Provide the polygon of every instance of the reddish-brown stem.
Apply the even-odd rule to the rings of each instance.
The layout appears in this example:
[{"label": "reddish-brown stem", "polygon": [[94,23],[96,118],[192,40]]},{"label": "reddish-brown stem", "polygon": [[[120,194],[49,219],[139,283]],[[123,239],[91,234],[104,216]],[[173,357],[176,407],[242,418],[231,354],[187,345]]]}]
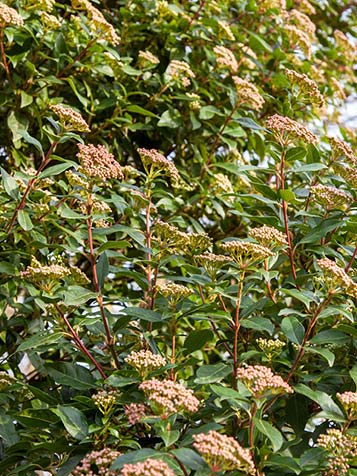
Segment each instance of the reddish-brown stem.
[{"label": "reddish-brown stem", "polygon": [[198,18],[200,13],[206,2],[206,0],[201,0],[200,4],[196,12],[192,18],[190,20],[188,26],[190,27],[193,22]]},{"label": "reddish-brown stem", "polygon": [[147,295],[148,308],[151,309],[153,301],[153,291],[152,272],[151,261],[152,257],[151,246],[151,221],[150,223],[151,217],[151,199],[149,199],[149,203],[146,207],[146,217],[145,222],[146,232],[145,230],[147,252],[146,257],[148,262],[146,270],[146,275],[148,284]]},{"label": "reddish-brown stem", "polygon": [[104,381],[107,377],[103,370],[101,366],[97,361],[91,354],[82,341],[79,336],[73,328],[68,319],[57,304],[55,304],[56,309],[59,314],[61,318],[64,322],[75,343],[79,350],[81,350],[85,355],[93,364],[97,369]]},{"label": "reddish-brown stem", "polygon": [[[293,250],[291,240],[289,229],[289,225],[287,209],[287,205],[286,201],[282,198],[282,209],[284,222],[285,232],[288,244],[288,254],[292,273],[295,283],[297,278],[294,260]],[[280,173],[278,178],[277,176],[277,188],[281,190],[285,190],[285,162],[286,150],[284,146],[281,156],[280,169]],[[300,287],[296,284],[297,290]]]},{"label": "reddish-brown stem", "polygon": [[92,201],[92,196],[93,195],[89,194],[87,204],[87,214],[88,216],[86,221],[87,225],[87,229],[89,250],[89,258],[92,270],[93,282],[94,288],[97,294],[97,300],[100,310],[102,320],[105,331],[106,340],[106,344],[110,351],[115,364],[116,368],[119,368],[119,361],[115,349],[115,343],[114,338],[111,333],[109,325],[105,312],[102,293],[100,287],[98,278],[96,260],[96,256],[94,250],[93,234],[92,211],[93,202]]},{"label": "reddish-brown stem", "polygon": [[[266,282],[268,293],[270,297],[275,304],[277,303],[277,301],[271,288],[270,282],[268,279]],[[264,268],[268,273],[268,260],[264,260]]]},{"label": "reddish-brown stem", "polygon": [[221,128],[217,133],[214,141],[212,145],[204,166],[201,173],[201,178],[205,173],[206,171],[208,166],[210,165],[212,157],[218,144],[220,137],[231,120],[234,114],[238,107],[238,101],[230,113],[226,118]]},{"label": "reddish-brown stem", "polygon": [[19,203],[16,207],[12,217],[6,229],[6,233],[9,234],[11,231],[17,218],[19,211],[23,209],[25,206],[27,198],[31,191],[36,180],[40,174],[50,161],[50,157],[58,143],[58,141],[54,141],[50,146],[39,167],[34,177],[30,179],[28,183],[24,193]]},{"label": "reddish-brown stem", "polygon": [[[170,362],[171,364],[175,364],[176,352],[176,321],[174,316],[171,325],[171,357]],[[173,368],[171,369],[170,370],[170,376],[171,380],[175,381],[175,373]]]},{"label": "reddish-brown stem", "polygon": [[345,272],[347,273],[351,267],[357,255],[357,246],[356,246],[352,256],[350,260],[346,265],[345,268]]},{"label": "reddish-brown stem", "polygon": [[90,40],[86,47],[77,54],[73,59],[71,63],[70,63],[61,70],[56,76],[57,79],[62,79],[63,76],[67,71],[73,67],[75,63],[82,59],[90,47],[95,43],[96,39],[95,38],[91,40]]},{"label": "reddish-brown stem", "polygon": [[253,448],[254,446],[254,419],[257,411],[257,407],[256,402],[253,402],[250,414],[249,429],[249,444],[250,448]]},{"label": "reddish-brown stem", "polygon": [[324,299],[316,309],[313,314],[310,321],[308,326],[305,332],[303,340],[298,353],[288,374],[285,380],[288,383],[293,375],[300,361],[304,354],[304,350],[307,342],[316,324],[318,318],[323,309],[328,305],[332,297],[332,293],[329,292],[328,296]]},{"label": "reddish-brown stem", "polygon": [[7,60],[4,45],[3,38],[4,40],[4,26],[0,24],[0,48],[2,63],[7,78],[10,85],[12,89],[15,89],[15,85],[12,78],[9,66]]},{"label": "reddish-brown stem", "polygon": [[245,271],[242,269],[239,279],[237,294],[236,305],[233,327],[234,332],[233,349],[233,388],[237,391],[237,381],[238,359],[238,339],[240,327],[240,311],[244,280],[245,275]]},{"label": "reddish-brown stem", "polygon": [[[212,330],[218,339],[221,340],[221,336],[220,338],[219,332],[216,325],[213,320],[209,315],[208,318],[208,319],[210,323]],[[203,292],[202,286],[199,283],[198,288],[199,286],[199,291],[202,303],[203,304],[205,304],[205,298]],[[232,356],[233,356],[231,349],[229,347],[226,342],[222,342],[223,346],[224,346],[226,351]]]}]

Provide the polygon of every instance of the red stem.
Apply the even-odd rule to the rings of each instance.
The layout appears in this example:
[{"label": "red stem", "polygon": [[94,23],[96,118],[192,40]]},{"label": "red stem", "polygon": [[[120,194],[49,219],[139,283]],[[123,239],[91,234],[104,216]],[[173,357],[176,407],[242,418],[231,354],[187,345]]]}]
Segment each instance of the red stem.
[{"label": "red stem", "polygon": [[94,38],[91,40],[90,40],[86,47],[77,54],[73,59],[71,63],[70,63],[59,72],[56,76],[57,79],[62,79],[63,74],[68,70],[73,67],[75,63],[81,59],[86,53],[89,48],[95,43],[96,39]]},{"label": "red stem", "polygon": [[4,25],[0,25],[0,47],[2,62],[2,64],[6,74],[6,76],[12,89],[15,89],[15,85],[12,78],[9,66],[7,60],[3,41],[4,35]]},{"label": "red stem", "polygon": [[105,331],[106,337],[106,343],[112,355],[116,368],[120,366],[118,358],[115,351],[115,345],[114,338],[111,333],[108,321],[106,316],[104,307],[103,298],[100,287],[98,278],[96,262],[96,256],[94,250],[93,238],[93,234],[92,211],[92,206],[93,206],[91,193],[88,197],[87,207],[87,211],[88,217],[86,221],[87,222],[88,242],[90,254],[89,253],[90,263],[92,268],[93,282],[94,287],[97,294],[97,300],[100,310],[101,316]]},{"label": "red stem", "polygon": [[61,310],[57,303],[55,306],[58,312],[65,323],[67,328],[72,336],[74,341],[77,346],[95,366],[104,380],[107,378],[107,377],[103,370],[101,366],[97,361],[91,354],[84,344],[83,343],[79,336],[73,328],[70,323],[68,319]]},{"label": "red stem", "polygon": [[51,145],[45,156],[42,161],[34,177],[30,179],[28,183],[25,191],[19,203],[16,207],[12,217],[6,229],[6,233],[9,234],[11,231],[17,218],[19,211],[23,209],[25,206],[27,198],[31,191],[36,180],[42,171],[47,165],[50,161],[50,157],[58,143],[58,141],[54,141]]},{"label": "red stem", "polygon": [[243,288],[243,286],[245,271],[242,269],[239,281],[237,295],[236,306],[233,329],[234,329],[233,355],[233,388],[237,391],[237,381],[238,359],[238,339],[240,327],[240,310]]},{"label": "red stem", "polygon": [[356,257],[357,253],[357,245],[350,260],[345,267],[345,272],[347,273],[351,267]]}]

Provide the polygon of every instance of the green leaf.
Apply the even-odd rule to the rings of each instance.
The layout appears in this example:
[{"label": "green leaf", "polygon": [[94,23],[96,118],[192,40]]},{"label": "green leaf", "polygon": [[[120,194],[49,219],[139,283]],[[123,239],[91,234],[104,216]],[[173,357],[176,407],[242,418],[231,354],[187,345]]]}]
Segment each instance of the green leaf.
[{"label": "green leaf", "polygon": [[[290,162],[298,160],[300,161],[301,160],[306,156],[306,149],[302,147],[292,147],[288,149],[286,153],[286,161]],[[290,169],[293,170],[295,169]]]},{"label": "green leaf", "polygon": [[296,474],[300,474],[301,472],[301,468],[296,459],[289,456],[284,456],[277,454],[270,454],[267,459],[265,463],[265,466],[271,467],[276,467],[276,471],[282,470],[283,469],[287,469],[291,471]]},{"label": "green leaf", "polygon": [[33,229],[33,224],[30,217],[28,213],[23,210],[19,210],[18,213],[18,222],[22,229],[26,231],[29,231]]},{"label": "green leaf", "polygon": [[0,410],[0,436],[2,439],[6,448],[18,442],[19,438],[16,432],[15,426],[13,422],[13,418],[9,415],[5,414],[4,411]]},{"label": "green leaf", "polygon": [[74,407],[68,406],[62,406],[58,405],[56,409],[51,410],[60,418],[68,433],[73,437],[79,440],[84,439],[88,434],[88,424],[85,417],[83,413]]},{"label": "green leaf", "polygon": [[200,367],[197,371],[196,375],[197,375],[194,381],[197,384],[202,384],[200,385],[218,382],[227,376],[232,371],[231,366],[221,362],[213,365],[204,365]]},{"label": "green leaf", "polygon": [[271,441],[274,452],[278,452],[281,447],[283,443],[283,438],[279,430],[278,430],[274,427],[269,422],[262,420],[258,418],[254,418],[255,425],[256,429],[269,438],[270,442]]},{"label": "green leaf", "polygon": [[63,332],[56,332],[50,333],[40,333],[28,338],[21,343],[17,348],[16,352],[22,352],[27,350],[36,348],[41,347],[50,347],[51,344],[58,343],[63,337]]},{"label": "green leaf", "polygon": [[174,129],[179,127],[181,124],[181,116],[178,110],[174,109],[172,109],[165,111],[161,116],[159,121],[157,124],[158,127],[166,127]]},{"label": "green leaf", "polygon": [[184,343],[184,346],[187,352],[191,353],[205,346],[205,344],[211,340],[213,340],[212,339],[214,335],[212,331],[208,329],[203,329],[205,330],[199,330],[193,331],[189,334]]},{"label": "green leaf", "polygon": [[0,264],[0,274],[13,275],[17,275],[17,268],[11,263],[5,261],[1,261]]},{"label": "green leaf", "polygon": [[346,334],[336,329],[327,329],[329,330],[325,330],[318,333],[312,338],[310,342],[313,344],[333,344],[342,345],[347,343],[350,339],[350,337]]},{"label": "green leaf", "polygon": [[98,278],[98,283],[100,288],[102,288],[104,284],[105,279],[109,272],[109,261],[106,252],[103,252],[99,257],[97,261],[96,266]]},{"label": "green leaf", "polygon": [[357,389],[357,365],[356,365],[349,371],[350,375],[354,382],[356,386]]},{"label": "green leaf", "polygon": [[304,326],[300,322],[296,317],[292,316],[287,316],[282,320],[281,327],[282,331],[288,339],[292,342],[296,344],[301,344],[303,340],[305,332]]},{"label": "green leaf", "polygon": [[6,192],[9,196],[15,200],[19,199],[19,191],[17,181],[2,168],[1,167],[1,172],[4,188]]},{"label": "green leaf", "polygon": [[311,292],[307,290],[303,291],[299,291],[295,289],[280,289],[283,293],[293,297],[298,300],[304,303],[308,310],[310,306],[311,301],[312,302],[316,302],[316,296]]},{"label": "green leaf", "polygon": [[306,235],[305,237],[300,240],[298,244],[310,243],[314,243],[318,241],[322,238],[327,236],[327,234],[333,230],[337,230],[344,225],[344,221],[340,219],[331,218],[333,219],[324,219],[321,223],[316,225],[311,232]]},{"label": "green leaf", "polygon": [[186,467],[195,471],[201,468],[206,468],[206,464],[202,457],[195,452],[191,449],[187,448],[179,448],[170,451],[171,454],[174,454],[177,459]]},{"label": "green leaf", "polygon": [[109,241],[105,243],[104,243],[99,247],[97,251],[99,253],[105,250],[119,250],[127,248],[129,248],[132,246],[130,242],[125,240],[122,240],[118,241]]},{"label": "green leaf", "polygon": [[56,364],[56,367],[46,366],[48,373],[56,383],[75,389],[80,390],[86,390],[91,389],[95,387],[94,380],[91,372],[86,368],[81,366],[68,363],[69,364]]},{"label": "green leaf", "polygon": [[76,162],[69,161],[65,161],[67,162],[62,163],[46,168],[39,176],[41,179],[49,177],[58,175],[72,167],[77,167],[78,164],[74,163]]},{"label": "green leaf", "polygon": [[314,353],[322,356],[328,363],[329,367],[332,367],[334,363],[335,359],[335,355],[329,350],[324,348],[308,347],[304,350],[307,352]]},{"label": "green leaf", "polygon": [[216,115],[222,115],[222,114],[215,106],[207,105],[209,106],[204,106],[200,109],[199,114],[199,118],[202,120],[208,120],[212,118]]},{"label": "green leaf", "polygon": [[87,302],[88,300],[97,298],[97,293],[92,292],[85,288],[80,286],[72,285],[74,286],[68,286],[67,290],[63,294],[63,300],[65,305],[70,306],[79,306]]},{"label": "green leaf", "polygon": [[242,118],[237,118],[235,119],[242,127],[253,130],[262,131],[266,131],[268,130],[264,128],[259,125],[252,119],[248,117],[240,117]]},{"label": "green leaf", "polygon": [[241,322],[242,327],[249,329],[252,329],[260,331],[264,331],[268,333],[269,335],[273,335],[275,328],[271,321],[269,319],[258,316],[254,316],[253,318],[249,319],[242,319]]},{"label": "green leaf", "polygon": [[24,91],[22,90],[20,94],[21,94],[21,103],[20,108],[23,108],[31,104],[32,104],[33,100],[33,96],[28,94]]},{"label": "green leaf", "polygon": [[146,448],[140,450],[127,452],[114,461],[110,469],[121,469],[124,464],[133,464],[139,462],[144,461],[149,458],[160,457],[161,453],[152,449]]},{"label": "green leaf", "polygon": [[43,157],[44,154],[43,149],[41,144],[37,139],[33,137],[25,130],[19,130],[19,133],[20,135],[25,141],[26,142],[32,145],[40,152]]},{"label": "green leaf", "polygon": [[148,309],[136,307],[129,307],[124,310],[120,312],[122,313],[133,317],[136,319],[138,319],[150,322],[162,322],[163,318],[161,314]]},{"label": "green leaf", "polygon": [[333,400],[329,395],[324,392],[310,389],[310,388],[303,384],[297,384],[294,388],[295,392],[304,395],[319,404],[319,405],[325,412],[334,416],[337,420],[342,418],[344,422],[344,414],[340,408]]},{"label": "green leaf", "polygon": [[158,116],[152,112],[145,109],[140,106],[133,104],[126,107],[126,109],[127,111],[140,114],[146,116],[157,118]]},{"label": "green leaf", "polygon": [[280,198],[288,203],[294,202],[296,199],[296,197],[294,193],[291,189],[283,189],[285,190],[280,189],[278,192],[278,195]]}]

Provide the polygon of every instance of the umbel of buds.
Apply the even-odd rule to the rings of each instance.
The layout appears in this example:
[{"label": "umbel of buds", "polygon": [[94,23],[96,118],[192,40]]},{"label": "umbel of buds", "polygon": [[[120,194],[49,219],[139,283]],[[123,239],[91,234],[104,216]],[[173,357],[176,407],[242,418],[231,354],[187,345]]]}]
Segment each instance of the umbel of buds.
[{"label": "umbel of buds", "polygon": [[108,414],[115,404],[116,402],[117,395],[117,391],[113,390],[108,391],[106,390],[102,390],[93,395],[92,396],[92,400],[93,400],[95,404],[104,415]]},{"label": "umbel of buds", "polygon": [[337,393],[337,397],[346,412],[350,421],[351,420],[357,419],[357,392],[353,392],[349,391],[347,392],[341,393]]},{"label": "umbel of buds", "polygon": [[166,175],[174,182],[178,182],[180,177],[177,169],[173,161],[168,159],[155,149],[151,149],[139,148],[138,152],[145,168],[149,176],[152,173],[162,173]]},{"label": "umbel of buds", "polygon": [[0,3],[0,27],[2,28],[8,25],[19,26],[23,26],[24,23],[22,18],[16,10],[6,5],[7,4]]},{"label": "umbel of buds", "polygon": [[350,296],[357,297],[357,285],[344,270],[337,265],[334,261],[327,258],[322,258],[317,261],[317,263],[322,270],[324,275],[326,285],[330,291],[334,293],[338,292],[340,288]]},{"label": "umbel of buds", "polygon": [[237,378],[242,381],[247,388],[251,393],[253,397],[257,399],[266,397],[272,395],[284,393],[292,393],[293,389],[282,379],[282,377],[273,373],[270,368],[259,365],[243,367],[237,369]]},{"label": "umbel of buds", "polygon": [[154,354],[149,350],[141,350],[137,352],[133,351],[125,358],[126,362],[137,370],[139,374],[143,377],[147,375],[152,371],[161,367],[165,366],[167,362],[165,358],[158,354]]},{"label": "umbel of buds", "polygon": [[314,200],[321,205],[326,209],[339,208],[343,207],[347,205],[351,202],[352,198],[349,194],[335,187],[319,184],[311,187],[311,194]]},{"label": "umbel of buds", "polygon": [[83,144],[78,144],[79,151],[77,154],[81,166],[79,170],[81,172],[88,177],[105,181],[110,178],[124,179],[121,167],[114,157],[113,154],[109,153],[105,146],[101,145],[96,146],[92,144],[87,145]]},{"label": "umbel of buds", "polygon": [[244,472],[246,474],[255,474],[255,469],[252,457],[249,450],[242,448],[236,440],[232,437],[218,433],[217,431],[212,430],[207,433],[200,433],[193,436],[194,441],[193,446],[201,455],[213,472],[217,472],[232,471],[236,470]]},{"label": "umbel of buds", "polygon": [[150,405],[154,413],[161,415],[166,418],[171,414],[186,412],[193,413],[197,411],[199,407],[199,400],[194,395],[193,391],[176,382],[169,380],[160,381],[156,379],[145,381],[139,385],[139,389],[143,391],[147,397]]},{"label": "umbel of buds", "polygon": [[312,133],[311,131],[301,124],[287,117],[276,114],[269,117],[266,123],[267,128],[271,130],[274,134],[277,140],[282,146],[286,146],[295,140],[301,140],[307,143],[315,144],[318,140],[317,136]]},{"label": "umbel of buds", "polygon": [[86,122],[80,114],[72,109],[59,104],[57,105],[51,105],[50,108],[59,118],[61,124],[63,128],[67,131],[90,132],[90,128]]},{"label": "umbel of buds", "polygon": [[323,434],[318,437],[317,445],[325,449],[329,454],[328,470],[324,475],[329,476],[342,475],[347,474],[350,467],[350,461],[357,456],[357,437],[342,433],[342,431],[338,429],[328,429],[326,434]]},{"label": "umbel of buds", "polygon": [[221,248],[230,255],[235,262],[243,268],[249,266],[255,262],[264,260],[274,255],[272,251],[266,247],[261,245],[249,242],[236,240],[234,241],[226,242],[220,245]]},{"label": "umbel of buds", "polygon": [[70,476],[91,476],[98,475],[113,476],[117,476],[118,474],[116,470],[110,470],[111,466],[116,459],[122,454],[115,450],[109,448],[105,448],[98,451],[93,451],[86,456],[80,463],[70,474]]},{"label": "umbel of buds", "polygon": [[121,471],[120,476],[175,476],[175,474],[168,465],[163,460],[150,458],[147,460],[133,464],[125,464]]},{"label": "umbel of buds", "polygon": [[287,245],[288,243],[285,235],[281,232],[273,227],[270,227],[265,225],[258,228],[254,228],[249,231],[249,235],[255,239],[260,244],[264,246],[279,245]]}]

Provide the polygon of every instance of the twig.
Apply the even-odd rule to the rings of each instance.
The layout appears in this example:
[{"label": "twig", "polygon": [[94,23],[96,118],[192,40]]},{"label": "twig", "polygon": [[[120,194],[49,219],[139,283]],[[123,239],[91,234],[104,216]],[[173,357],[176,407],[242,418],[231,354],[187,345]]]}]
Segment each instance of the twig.
[{"label": "twig", "polygon": [[83,58],[83,57],[91,46],[95,43],[96,39],[94,38],[90,40],[86,47],[81,50],[73,59],[71,63],[70,63],[59,72],[56,76],[57,79],[63,79],[63,74],[73,67],[76,62]]},{"label": "twig", "polygon": [[74,341],[77,346],[86,356],[94,365],[96,367],[103,379],[106,379],[107,377],[103,370],[101,366],[97,361],[91,354],[82,341],[79,336],[73,328],[70,323],[68,319],[62,311],[57,303],[56,302],[55,307],[60,316],[63,320],[65,322],[66,326],[70,333],[73,338]]},{"label": "twig", "polygon": [[253,403],[250,415],[249,430],[249,447],[252,448],[254,447],[254,420],[257,410],[257,406],[256,402],[253,402]]},{"label": "twig", "polygon": [[238,339],[240,327],[240,309],[242,297],[244,280],[245,275],[245,271],[246,270],[242,269],[239,279],[238,289],[237,293],[236,306],[233,330],[234,328],[233,354],[233,388],[237,391],[237,381],[238,359]]},{"label": "twig", "polygon": [[11,231],[17,218],[19,211],[23,209],[25,206],[27,198],[31,191],[36,180],[44,168],[47,166],[51,159],[50,158],[51,155],[58,143],[58,141],[54,141],[51,145],[45,156],[42,161],[34,177],[30,179],[28,183],[25,191],[20,202],[16,207],[12,217],[6,229],[6,233],[9,234]]},{"label": "twig", "polygon": [[206,2],[206,0],[202,0],[200,3],[199,7],[194,15],[190,20],[188,24],[189,28],[193,22],[198,18],[200,13]]},{"label": "twig", "polygon": [[357,253],[357,246],[356,246],[352,256],[350,260],[346,265],[345,268],[345,272],[347,273],[351,267],[356,257]]},{"label": "twig", "polygon": [[6,76],[12,89],[15,89],[16,87],[12,78],[9,66],[7,61],[6,54],[5,52],[3,38],[4,40],[4,31],[3,27],[0,27],[0,47],[2,63],[4,69],[6,74]]},{"label": "twig", "polygon": [[115,349],[115,342],[114,338],[111,333],[109,325],[105,312],[103,300],[103,297],[99,283],[97,271],[96,256],[94,252],[93,237],[92,209],[93,205],[91,193],[88,197],[87,207],[87,211],[88,217],[86,221],[87,224],[88,242],[90,254],[89,255],[89,260],[92,268],[93,282],[94,287],[97,294],[97,300],[100,310],[101,316],[105,331],[106,337],[106,343],[110,351],[117,369],[120,365]]}]

